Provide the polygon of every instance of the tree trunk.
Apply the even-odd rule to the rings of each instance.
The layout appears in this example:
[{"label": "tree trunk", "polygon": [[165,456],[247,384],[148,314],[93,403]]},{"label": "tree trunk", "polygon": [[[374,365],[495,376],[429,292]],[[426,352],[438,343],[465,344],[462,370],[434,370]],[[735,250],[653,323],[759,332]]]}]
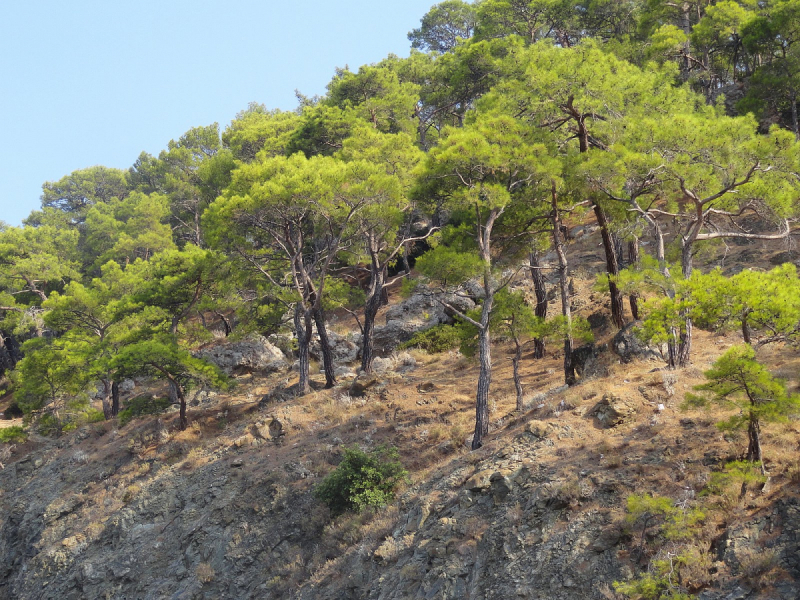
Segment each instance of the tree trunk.
[{"label": "tree trunk", "polygon": [[741,327],[743,336],[743,340],[747,345],[751,344],[751,334],[748,320],[748,316],[751,311],[749,309],[742,312]]},{"label": "tree trunk", "polygon": [[[639,265],[640,260],[638,238],[636,237],[628,241],[628,247],[629,265],[635,267]],[[634,292],[629,295],[629,301],[633,320],[639,320],[640,316],[638,302],[639,298],[638,293]]]},{"label": "tree trunk", "polygon": [[111,396],[112,396],[112,383],[110,379],[106,378],[102,380],[103,387],[102,406],[104,417],[107,421],[113,416]]},{"label": "tree trunk", "polygon": [[519,364],[521,359],[522,349],[519,339],[515,337],[515,354],[512,360],[513,370],[513,376],[516,393],[516,410],[520,412],[524,411],[523,387],[522,387],[519,369]]},{"label": "tree trunk", "polygon": [[185,396],[182,388],[176,381],[173,384],[176,390],[179,400],[180,405],[179,420],[179,428],[182,432],[187,428],[188,424],[187,411],[187,406]]},{"label": "tree trunk", "polygon": [[476,450],[482,446],[482,438],[488,434],[489,422],[489,393],[492,375],[491,366],[491,346],[490,331],[488,325],[492,302],[492,297],[485,297],[481,320],[483,327],[479,329],[479,357],[480,369],[476,397],[476,424],[471,449]]},{"label": "tree trunk", "polygon": [[551,188],[552,199],[552,210],[551,217],[553,228],[553,236],[555,249],[559,260],[559,284],[561,296],[562,314],[566,319],[567,331],[564,338],[564,362],[565,384],[574,385],[576,381],[575,369],[572,359],[573,341],[571,333],[571,313],[568,276],[568,264],[561,232],[561,223],[558,211],[556,186],[554,181]]},{"label": "tree trunk", "polygon": [[798,121],[797,96],[793,94],[791,98],[791,108],[792,126],[793,132],[795,136],[796,141],[800,141],[800,125]]},{"label": "tree trunk", "polygon": [[[748,461],[755,462],[762,462],[762,456],[760,440],[760,426],[759,421],[755,418],[751,417],[748,426],[748,446],[746,458]],[[762,471],[763,469],[763,462],[762,464]]]},{"label": "tree trunk", "polygon": [[[530,265],[530,272],[536,298],[535,315],[542,319],[546,319],[548,305],[545,281],[540,264],[538,251],[533,250],[529,255]],[[534,358],[539,359],[544,358],[545,352],[545,343],[543,338],[534,338]]]},{"label": "tree trunk", "polygon": [[603,208],[598,204],[594,204],[594,211],[600,230],[605,253],[611,303],[612,322],[620,329],[625,326],[624,315],[624,307],[622,295],[612,277],[619,275],[619,264],[616,249],[612,235],[609,229],[608,219]]},{"label": "tree trunk", "polygon": [[171,404],[179,404],[180,398],[177,388],[177,384],[171,380],[169,380],[168,396]]},{"label": "tree trunk", "polygon": [[[677,356],[677,367],[683,367],[688,366],[691,352],[692,340],[692,320],[688,313],[688,310],[684,309],[681,314],[684,320],[684,329],[680,332]],[[692,243],[684,239],[682,243],[681,253],[682,273],[683,277],[687,279],[690,277],[693,269],[692,258]]]},{"label": "tree trunk", "polygon": [[385,269],[374,270],[371,276],[370,289],[369,294],[365,303],[363,335],[362,333],[362,359],[361,368],[364,373],[370,373],[372,370],[372,362],[374,358],[374,351],[373,338],[375,318],[381,305],[381,292],[383,291],[385,282]]},{"label": "tree trunk", "polygon": [[320,345],[324,371],[326,380],[326,389],[332,388],[336,384],[335,371],[335,367],[329,339],[328,337],[324,314],[321,307],[317,307],[314,311],[313,315],[317,330],[318,335],[320,339]]},{"label": "tree trunk", "polygon": [[114,418],[119,414],[120,404],[120,394],[119,385],[116,380],[112,382],[112,396],[111,413]]},{"label": "tree trunk", "polygon": [[309,360],[309,350],[311,338],[311,319],[307,312],[299,304],[295,309],[294,320],[295,330],[298,342],[299,368],[299,376],[298,391],[299,395],[304,395],[310,393]]}]

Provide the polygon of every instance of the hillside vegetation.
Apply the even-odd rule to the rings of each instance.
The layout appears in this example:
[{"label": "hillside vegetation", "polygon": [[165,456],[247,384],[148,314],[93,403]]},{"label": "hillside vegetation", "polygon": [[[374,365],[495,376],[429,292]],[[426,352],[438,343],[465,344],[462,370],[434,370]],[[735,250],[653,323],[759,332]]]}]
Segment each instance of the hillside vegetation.
[{"label": "hillside vegetation", "polygon": [[0,421],[0,598],[796,598],[800,593],[798,461],[800,286],[793,249],[800,191],[795,37],[800,28],[800,2],[723,2],[447,0],[433,7],[410,34],[412,55],[335,73],[323,97],[300,97],[297,110],[284,112],[253,103],[221,131],[217,124],[191,129],[156,156],[142,153],[127,172],[95,165],[43,185],[42,204],[19,228],[0,224],[0,365],[6,421]]}]

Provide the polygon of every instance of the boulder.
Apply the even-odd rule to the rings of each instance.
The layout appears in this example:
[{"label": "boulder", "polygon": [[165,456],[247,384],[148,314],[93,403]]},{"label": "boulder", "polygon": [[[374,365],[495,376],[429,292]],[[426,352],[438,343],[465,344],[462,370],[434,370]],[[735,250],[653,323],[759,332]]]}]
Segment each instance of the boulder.
[{"label": "boulder", "polygon": [[635,409],[629,404],[620,398],[610,394],[606,394],[588,413],[596,418],[599,425],[604,428],[610,428],[628,421],[635,414]]},{"label": "boulder", "polygon": [[[335,365],[343,365],[351,363],[357,359],[359,349],[357,345],[345,337],[329,330],[328,336]],[[321,347],[318,337],[311,346],[309,351],[312,358],[317,360],[321,360]]]},{"label": "boulder", "polygon": [[642,326],[642,321],[634,321],[629,323],[615,335],[611,342],[611,350],[620,357],[623,363],[629,363],[635,360],[644,359],[663,359],[662,349],[654,346],[648,345],[640,340],[636,334],[636,329]]},{"label": "boulder", "polygon": [[223,341],[215,343],[199,351],[197,355],[215,365],[227,373],[232,373],[240,371],[261,372],[267,373],[279,371],[286,369],[288,365],[285,355],[265,338],[259,335],[255,335],[239,341],[227,343]]},{"label": "boulder", "polygon": [[137,387],[133,379],[123,379],[119,384],[119,389],[121,393],[128,393],[133,391]]},{"label": "boulder", "polygon": [[415,333],[429,329],[437,325],[454,323],[453,312],[446,304],[461,312],[466,312],[472,310],[476,304],[469,298],[454,294],[435,294],[418,288],[418,292],[402,302],[389,308],[386,312],[386,325],[375,327],[373,335],[373,343],[375,351],[378,355],[384,355],[389,353],[399,345],[409,340]]}]

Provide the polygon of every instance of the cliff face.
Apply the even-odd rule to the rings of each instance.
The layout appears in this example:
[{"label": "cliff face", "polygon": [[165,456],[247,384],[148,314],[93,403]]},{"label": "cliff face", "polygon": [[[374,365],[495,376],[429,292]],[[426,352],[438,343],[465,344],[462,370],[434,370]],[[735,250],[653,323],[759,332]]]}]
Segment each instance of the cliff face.
[{"label": "cliff face", "polygon": [[[217,397],[194,409],[194,427],[182,434],[169,430],[170,418],[142,420],[115,431],[109,423],[85,427],[55,442],[40,438],[20,447],[0,475],[2,527],[0,537],[1,599],[144,598],[462,599],[519,598],[539,599],[616,598],[612,582],[626,580],[647,569],[649,559],[681,550],[658,541],[655,530],[646,531],[641,553],[640,524],[624,523],[625,498],[634,493],[662,494],[687,505],[693,503],[712,469],[718,469],[733,448],[709,423],[674,413],[674,399],[646,376],[653,364],[642,363],[629,372],[628,414],[611,426],[598,417],[601,390],[618,384],[603,378],[535,398],[531,412],[496,418],[488,444],[475,453],[456,447],[453,439],[436,439],[431,417],[438,407],[470,402],[453,391],[445,393],[447,367],[433,362],[413,374],[385,376],[361,401],[321,391],[311,399],[275,405],[240,386],[240,403]],[[778,475],[764,491],[753,488],[722,519],[709,517],[696,541],[706,555],[697,575],[701,598],[797,598],[800,594],[800,500],[789,476]],[[397,440],[415,479],[392,506],[371,515],[344,515],[333,521],[311,493],[314,483],[336,463],[341,443],[375,444],[384,438]],[[433,393],[413,393],[422,374],[442,374]],[[287,435],[275,436],[277,419]],[[667,405],[662,412],[652,406],[659,400]]]}]

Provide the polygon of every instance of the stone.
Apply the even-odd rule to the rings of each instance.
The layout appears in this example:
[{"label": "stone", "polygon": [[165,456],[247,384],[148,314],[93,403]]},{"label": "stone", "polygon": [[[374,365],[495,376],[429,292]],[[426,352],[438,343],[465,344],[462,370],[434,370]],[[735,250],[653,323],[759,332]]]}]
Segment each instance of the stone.
[{"label": "stone", "polygon": [[532,421],[527,423],[525,427],[525,431],[529,433],[535,437],[535,438],[542,439],[546,438],[549,432],[549,428],[541,422]]},{"label": "stone", "polygon": [[363,376],[365,377],[355,379],[352,383],[349,389],[349,395],[352,397],[363,397],[369,389],[375,386],[379,381],[377,377],[371,376]]},{"label": "stone", "polygon": [[216,342],[200,350],[197,355],[217,366],[228,374],[238,373],[245,371],[267,373],[285,370],[288,366],[288,362],[284,353],[262,336],[256,334],[238,342]]},{"label": "stone", "polygon": [[119,389],[121,393],[130,393],[137,387],[133,379],[123,379],[119,384]]},{"label": "stone", "polygon": [[635,409],[629,404],[620,398],[610,394],[605,394],[601,401],[596,404],[588,414],[594,416],[601,427],[606,428],[610,428],[629,421],[635,413]]},{"label": "stone", "polygon": [[480,471],[468,479],[464,486],[468,490],[474,492],[480,492],[489,489],[491,485],[491,478],[495,471],[490,469],[488,470]]},{"label": "stone", "polygon": [[[334,364],[337,365],[344,365],[352,363],[357,359],[359,350],[358,345],[346,338],[332,331],[328,331],[328,337]],[[320,343],[318,337],[312,344],[309,350],[311,357],[317,360],[322,360]]]},{"label": "stone", "polygon": [[618,355],[623,363],[629,363],[635,360],[652,359],[663,359],[663,349],[647,345],[638,338],[636,334],[636,329],[642,326],[642,321],[634,321],[629,323],[615,335],[611,342],[611,350]]},{"label": "stone", "polygon": [[437,325],[454,323],[454,313],[446,304],[462,312],[467,312],[475,307],[474,301],[467,297],[455,294],[436,294],[420,286],[415,293],[407,299],[400,303],[389,307],[386,312],[386,325],[375,327],[373,334],[373,344],[375,352],[380,355],[388,354],[402,343],[408,341],[415,333],[429,329]]},{"label": "stone", "polygon": [[282,422],[277,418],[273,418],[268,427],[269,434],[272,440],[277,442],[280,438],[286,435],[286,431],[285,430]]}]

